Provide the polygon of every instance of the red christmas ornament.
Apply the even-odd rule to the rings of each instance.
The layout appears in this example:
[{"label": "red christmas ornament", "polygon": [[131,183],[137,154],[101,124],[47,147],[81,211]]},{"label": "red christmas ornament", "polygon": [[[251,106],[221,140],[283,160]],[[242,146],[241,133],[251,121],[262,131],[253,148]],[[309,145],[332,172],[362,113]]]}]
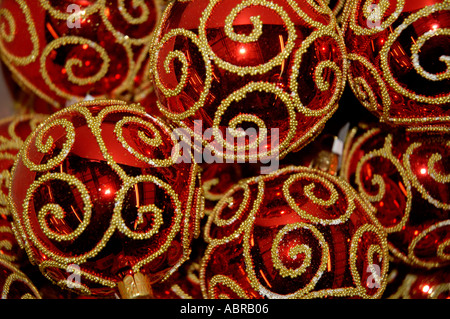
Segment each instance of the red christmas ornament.
[{"label": "red christmas ornament", "polygon": [[391,263],[390,267],[391,269],[388,278],[388,283],[383,298],[392,299],[450,299],[450,268],[435,269],[426,271],[408,267],[404,265]]},{"label": "red christmas ornament", "polygon": [[373,208],[358,196],[352,187],[341,179],[315,169],[290,166],[270,175],[263,175],[243,181],[231,189],[218,204],[209,218],[205,230],[205,238],[209,243],[202,261],[200,276],[204,298],[317,298],[326,297],[379,298],[385,289],[388,260],[386,235],[372,214]]},{"label": "red christmas ornament", "polygon": [[12,264],[7,261],[0,258],[0,290],[1,294],[0,299],[41,299],[39,292],[27,276]]},{"label": "red christmas ornament", "polygon": [[328,5],[332,11],[339,23],[340,21],[341,23],[342,14],[347,1],[348,0],[324,0],[324,3]]},{"label": "red christmas ornament", "polygon": [[449,264],[450,258],[450,155],[450,139],[448,134],[437,136],[407,132],[401,129],[391,130],[381,126],[362,126],[352,130],[346,142],[342,171],[342,176],[354,186],[364,198],[370,201],[376,209],[376,217],[388,233],[388,240],[391,253],[409,265],[430,268],[441,267]]},{"label": "red christmas ornament", "polygon": [[450,7],[450,0],[420,0],[416,1],[390,0],[374,2],[358,0],[347,2],[345,18],[343,29],[345,36],[350,65],[348,74],[351,87],[362,104],[382,121],[393,126],[401,126],[419,130],[448,130],[450,121]]},{"label": "red christmas ornament", "polygon": [[10,219],[4,215],[0,215],[0,259],[5,260],[13,264],[17,265],[23,254],[23,253],[15,237]]},{"label": "red christmas ornament", "polygon": [[156,299],[202,299],[202,295],[199,276],[200,268],[200,260],[203,255],[205,247],[204,241],[201,238],[194,241],[192,245],[191,259],[186,262],[173,274],[165,281],[157,284],[153,286],[154,290],[154,295]]},{"label": "red christmas ornament", "polygon": [[236,163],[214,163],[212,164],[204,165],[202,172],[202,184],[205,200],[205,213],[209,214],[217,203],[232,186],[242,179],[242,166]]},{"label": "red christmas ornament", "polygon": [[148,115],[142,108],[121,101],[106,100],[80,103],[60,111],[48,118],[30,137],[22,148],[13,170],[9,196],[15,225],[31,262],[38,265],[42,273],[56,284],[80,293],[96,296],[110,296],[118,292],[124,298],[147,297],[151,295],[151,284],[167,277],[187,259],[190,253],[190,242],[198,232],[198,219],[201,214],[202,205],[197,165],[184,162],[177,164],[177,150],[171,135],[171,128],[159,120]]},{"label": "red christmas ornament", "polygon": [[28,115],[19,115],[10,117],[0,120],[0,202],[0,215],[9,215],[9,212],[7,208],[8,187],[10,178],[10,172],[16,159],[16,156],[26,139],[36,127],[39,124],[46,118],[46,115],[38,114],[32,114]]},{"label": "red christmas ornament", "polygon": [[195,149],[200,149],[201,144],[219,160],[228,159],[232,161],[266,159],[277,152],[280,157],[307,144],[322,130],[325,123],[336,110],[346,80],[345,45],[332,12],[325,4],[301,0],[224,0],[173,1],[167,6],[153,43],[152,64],[151,68],[160,111],[168,118],[190,134]]},{"label": "red christmas ornament", "polygon": [[127,0],[115,1],[57,0],[45,0],[41,1],[27,0],[18,1],[6,0],[1,3],[0,24],[4,33],[0,40],[0,56],[12,73],[13,78],[22,86],[48,104],[48,112],[52,112],[66,105],[67,101],[81,101],[88,95],[98,98],[107,97],[131,100],[134,95],[144,95],[151,85],[150,80],[146,74],[147,70],[150,39],[159,20],[162,3],[158,0],[145,0],[141,1]]}]

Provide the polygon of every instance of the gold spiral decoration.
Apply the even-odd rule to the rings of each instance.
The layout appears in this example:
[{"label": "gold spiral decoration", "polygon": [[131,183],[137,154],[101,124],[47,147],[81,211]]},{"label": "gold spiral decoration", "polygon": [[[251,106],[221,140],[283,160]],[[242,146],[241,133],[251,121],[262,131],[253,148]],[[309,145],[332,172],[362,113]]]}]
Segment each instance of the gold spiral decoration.
[{"label": "gold spiral decoration", "polygon": [[[138,214],[136,222],[138,224],[143,221],[143,214],[150,214],[153,218],[153,226],[144,233],[130,230],[125,224],[121,216],[122,209],[127,192],[136,186],[140,183],[151,183],[165,191],[165,193],[169,195],[175,208],[174,215],[174,226],[169,237],[175,236],[175,234],[179,231],[182,215],[182,209],[178,198],[178,194],[174,191],[170,185],[155,177],[150,175],[141,175],[134,178],[130,178],[117,193],[116,198],[116,207],[113,218],[113,223],[118,224],[118,230],[130,238],[138,240],[145,240],[149,239],[158,233],[160,227],[163,223],[163,210],[158,207],[154,204],[150,204],[138,207]],[[162,252],[170,242],[159,247]]]},{"label": "gold spiral decoration", "polygon": [[281,18],[284,22],[288,33],[288,39],[283,51],[268,62],[257,66],[247,66],[245,67],[237,66],[223,60],[216,55],[208,44],[206,32],[207,26],[207,22],[215,6],[221,0],[213,0],[209,2],[200,19],[199,30],[199,38],[207,55],[221,68],[230,72],[236,73],[240,76],[262,74],[267,72],[274,67],[282,64],[283,60],[287,58],[292,52],[294,48],[297,35],[295,30],[295,26],[284,9],[271,1],[261,0],[246,0],[234,7],[230,15],[226,18],[224,27],[225,33],[232,41],[247,43],[257,41],[262,32],[262,23],[259,16],[255,16],[250,19],[254,28],[250,35],[239,35],[234,32],[233,27],[233,22],[239,12],[249,6],[254,5],[263,6],[275,11]]},{"label": "gold spiral decoration", "polygon": [[50,88],[60,96],[70,100],[72,96],[71,92],[66,92],[57,87],[57,86],[52,80],[46,68],[46,62],[47,58],[53,50],[56,50],[62,46],[71,45],[86,45],[90,48],[96,50],[103,62],[96,74],[87,77],[81,78],[75,75],[73,71],[74,66],[82,67],[83,63],[79,58],[72,58],[66,61],[65,66],[67,73],[68,80],[74,84],[81,86],[90,85],[102,79],[108,72],[110,61],[108,54],[105,49],[98,44],[88,39],[76,36],[66,36],[66,37],[55,39],[46,46],[43,51],[40,58],[40,69],[43,79]]},{"label": "gold spiral decoration", "polygon": [[25,21],[27,25],[27,27],[32,45],[32,49],[28,56],[19,57],[10,53],[5,46],[3,42],[11,43],[14,39],[17,32],[16,28],[16,24],[13,16],[10,11],[3,8],[0,9],[0,18],[4,18],[8,24],[10,33],[6,33],[6,28],[4,23],[0,24],[0,50],[1,54],[5,56],[7,62],[17,66],[25,66],[34,62],[38,58],[39,48],[40,47],[38,37],[36,31],[36,27],[31,17],[31,13],[26,3],[26,1],[22,0],[16,0],[17,4],[19,5],[20,9],[25,17]]},{"label": "gold spiral decoration", "polygon": [[[358,162],[355,174],[355,182],[358,187],[358,191],[371,202],[380,202],[386,196],[386,185],[381,175],[375,173],[371,181],[372,185],[378,185],[378,192],[375,196],[367,193],[362,182],[362,168],[366,163],[368,161],[378,157],[386,159],[394,166],[401,177],[406,193],[406,206],[401,219],[395,226],[385,227],[385,231],[389,233],[400,231],[405,225],[409,219],[412,205],[412,193],[411,184],[408,177],[408,174],[405,170],[402,164],[392,153],[392,136],[390,135],[386,137],[384,147],[378,150],[374,150],[364,155]],[[361,140],[361,144],[366,137],[380,131],[374,130],[368,132]]]},{"label": "gold spiral decoration", "polygon": [[43,139],[45,135],[53,128],[57,126],[63,127],[66,133],[65,137],[66,141],[64,142],[60,151],[58,155],[48,160],[47,163],[41,164],[36,164],[29,158],[28,149],[22,150],[21,154],[23,162],[26,167],[32,171],[38,172],[42,172],[47,171],[57,166],[65,159],[72,147],[74,143],[75,139],[75,129],[73,125],[69,120],[61,118],[62,119],[56,119],[52,121],[51,125],[43,127],[37,134],[35,142],[35,146],[38,151],[43,154],[47,154],[52,151],[54,144],[54,140],[52,136],[48,136],[44,143]]},{"label": "gold spiral decoration", "polygon": [[[401,86],[395,79],[389,66],[389,53],[392,46],[399,37],[403,30],[404,30],[410,25],[422,18],[426,17],[432,13],[448,10],[450,9],[448,0],[443,1],[445,2],[435,4],[431,6],[427,6],[406,18],[387,38],[380,52],[380,64],[383,76],[390,85],[396,92],[413,100],[418,102],[432,104],[442,104],[450,102],[450,94],[443,95],[435,97],[430,97],[418,94],[410,91]],[[449,29],[441,29],[440,31],[428,32],[418,38],[415,45],[412,48],[412,61],[415,69],[423,78],[434,81],[440,81],[444,79],[448,79],[450,75],[450,58],[445,56],[441,56],[440,60],[446,63],[447,69],[445,72],[434,76],[424,70],[418,63],[418,52],[423,44],[432,37],[436,35],[450,35]]]},{"label": "gold spiral decoration", "polygon": [[[344,214],[334,219],[325,219],[314,216],[303,210],[296,204],[295,200],[290,191],[291,185],[303,178],[307,179],[310,178],[310,174],[306,173],[296,173],[298,174],[293,174],[283,183],[283,193],[286,200],[290,207],[301,217],[314,223],[319,223],[328,225],[332,225],[346,222],[351,215],[352,215],[355,208],[355,204],[353,200],[353,196],[349,196],[347,199],[348,203],[348,208]],[[339,194],[335,187],[333,182],[329,181],[330,177],[320,176],[314,176],[316,182],[310,183],[303,188],[304,193],[307,198],[317,205],[330,207],[335,204],[339,197]],[[329,200],[325,200],[318,198],[314,195],[313,190],[317,181],[330,192]]]},{"label": "gold spiral decoration", "polygon": [[426,236],[438,231],[440,228],[442,232],[445,228],[447,234],[450,230],[450,220],[447,219],[434,224],[421,231],[410,243],[408,247],[408,252],[407,256],[412,262],[423,267],[429,268],[433,268],[440,267],[450,260],[450,254],[445,252],[446,248],[450,247],[450,239],[444,240],[437,246],[436,253],[436,257],[440,260],[436,261],[423,260],[415,254],[415,249],[419,242],[425,238]]},{"label": "gold spiral decoration", "polygon": [[[382,105],[385,105],[386,107],[382,115],[382,119],[390,117],[387,111],[391,105],[391,101],[387,87],[383,79],[378,72],[374,65],[370,63],[368,59],[362,56],[353,53],[349,53],[348,57],[350,64],[355,62],[359,63],[363,66],[368,70],[375,80],[380,90],[381,94],[381,99]],[[373,111],[377,111],[376,107],[379,103],[375,94],[371,87],[363,77],[358,77],[354,78],[349,71],[349,82],[354,92],[356,92],[362,103],[367,109]]]},{"label": "gold spiral decoration", "polygon": [[[413,133],[403,132],[407,136],[396,137],[396,133],[383,132],[381,128],[377,127],[369,129],[356,137],[356,129],[353,130],[347,144],[343,162],[342,175],[347,181],[353,179],[352,175],[354,172],[354,182],[359,192],[364,198],[373,203],[381,202],[389,198],[386,182],[383,178],[381,173],[372,170],[372,175],[370,179],[364,177],[363,167],[370,161],[376,162],[378,158],[387,160],[395,169],[392,173],[398,175],[397,185],[405,201],[405,206],[399,212],[402,218],[396,218],[394,225],[383,225],[385,231],[389,234],[402,237],[407,236],[408,232],[413,232],[413,237],[403,244],[394,237],[390,237],[389,249],[392,254],[407,264],[427,268],[441,267],[448,262],[449,256],[445,252],[450,243],[449,239],[441,238],[433,244],[434,256],[421,257],[417,255],[416,248],[427,236],[445,232],[449,225],[449,221],[445,214],[450,209],[450,204],[443,201],[436,192],[432,193],[436,184],[446,187],[450,177],[437,167],[443,167],[447,157],[446,149],[450,144],[445,136],[435,136],[421,137]],[[415,200],[427,202],[433,212],[423,226],[414,224],[411,220],[413,214],[421,214],[417,211],[413,211]],[[369,146],[377,140],[384,143],[382,147],[366,150],[362,146]],[[368,193],[364,187],[369,183],[378,187],[377,193]],[[397,143],[403,141],[407,137],[407,143],[400,154],[397,150]],[[444,214],[436,220],[431,216],[439,211]],[[419,155],[423,159],[418,167],[416,160]],[[365,154],[361,157],[356,154],[363,148]],[[418,176],[418,168],[420,171],[422,176]],[[427,183],[422,182],[422,178],[426,179]],[[380,207],[380,212],[384,209]]]},{"label": "gold spiral decoration", "polygon": [[[374,209],[354,191],[351,186],[341,180],[323,172],[303,167],[290,166],[267,175],[247,179],[232,187],[220,201],[208,218],[205,234],[208,244],[200,266],[200,280],[203,297],[208,298],[230,298],[226,292],[217,292],[217,287],[222,284],[235,293],[240,298],[305,298],[346,297],[377,298],[383,293],[386,281],[388,250],[386,234],[372,214]],[[317,285],[325,273],[331,272],[330,265],[333,261],[333,254],[327,234],[331,227],[344,228],[353,223],[348,213],[361,214],[349,204],[342,215],[346,217],[341,221],[322,218],[311,219],[311,216],[289,217],[286,223],[278,224],[275,217],[273,224],[270,218],[259,220],[260,214],[264,215],[269,204],[265,199],[269,191],[265,185],[278,178],[282,179],[278,185],[285,189],[279,188],[277,202],[283,209],[295,205],[292,198],[281,195],[289,191],[289,185],[300,178],[308,178],[327,187],[330,194],[335,190],[337,196],[341,197],[341,189],[347,202],[354,201],[359,210],[364,210],[365,221],[357,226],[347,239],[349,259],[347,265],[353,284],[342,287],[317,289]],[[274,290],[268,277],[264,275],[264,269],[258,269],[254,254],[264,247],[256,244],[254,229],[257,225],[263,227],[272,227],[277,225],[276,234],[271,236],[272,240],[264,246],[265,259],[269,255],[270,261],[266,269],[286,280],[298,279],[307,272],[309,280],[295,290],[284,293],[280,293]],[[371,267],[372,272],[380,264],[379,289],[370,295],[362,285],[357,267],[357,259],[363,258],[369,265],[377,254],[379,258]],[[245,279],[234,276],[230,269],[213,272],[208,263],[217,261],[216,254],[223,254],[226,249],[236,252],[236,266],[245,271]],[[247,201],[233,205],[233,212],[226,212],[226,216],[231,216],[224,220],[221,216],[222,212],[232,200],[235,193],[250,189],[250,197]],[[289,235],[302,231],[310,233],[314,243],[297,241],[289,242],[289,246],[283,246],[283,240]],[[317,198],[313,193],[314,183],[305,186],[310,201],[316,204],[335,204],[335,200]],[[358,243],[366,232],[373,233],[376,238],[368,247]],[[214,239],[208,234],[217,226],[223,237]],[[222,227],[234,222],[237,217],[241,225],[228,231]],[[285,263],[289,260],[295,260],[302,256],[295,266],[290,267]],[[240,294],[243,284],[250,284],[252,289],[248,289],[245,294]],[[247,211],[243,214],[235,214],[243,208]],[[360,246],[364,248],[362,254],[357,250]],[[279,254],[283,248],[283,257]],[[245,192],[240,197],[245,198]],[[308,272],[311,268],[314,274]]]},{"label": "gold spiral decoration", "polygon": [[[57,204],[50,203],[43,206],[40,211],[36,214],[38,219],[39,225],[45,236],[50,239],[57,241],[71,241],[77,238],[86,228],[89,225],[92,213],[92,205],[89,193],[83,183],[71,175],[63,173],[47,173],[36,180],[31,184],[27,191],[23,206],[23,210],[28,213],[32,199],[37,189],[47,182],[56,180],[64,182],[73,187],[79,192],[83,201],[83,219],[74,231],[68,234],[63,234],[55,232],[49,228],[45,219],[49,213],[56,219],[62,219],[66,216],[64,210]],[[23,225],[21,225],[34,246],[37,247],[48,256],[56,259],[61,258],[68,262],[76,262],[88,256],[71,257],[62,257],[56,254],[38,239],[35,233],[30,218],[22,218]]]},{"label": "gold spiral decoration", "polygon": [[[384,236],[380,236],[379,228],[370,224],[365,224],[357,229],[351,240],[350,251],[350,269],[356,285],[356,290],[360,296],[368,297],[366,288],[362,286],[360,273],[357,268],[357,251],[360,246],[364,247],[360,242],[365,233],[372,233],[378,238],[378,244],[373,244],[367,247],[367,255],[366,257],[370,271],[375,280],[375,283],[381,287],[382,282],[386,280],[388,270],[389,262],[388,258],[382,253],[388,250],[387,238]],[[380,273],[374,271],[373,265],[369,263],[373,260],[375,253],[377,253],[381,262]],[[378,289],[372,297],[375,298],[380,298],[383,292],[383,289]],[[361,270],[366,272],[366,269]]]},{"label": "gold spiral decoration", "polygon": [[296,292],[296,294],[303,294],[312,289],[316,282],[322,275],[326,268],[329,253],[329,249],[325,239],[319,230],[313,226],[303,223],[295,223],[284,226],[277,234],[272,245],[271,252],[274,268],[277,269],[282,277],[289,277],[293,278],[301,276],[311,264],[312,258],[312,249],[306,244],[292,246],[289,252],[289,257],[293,259],[297,258],[297,255],[302,254],[304,255],[304,260],[300,267],[294,269],[290,269],[285,266],[280,258],[279,247],[285,235],[290,232],[300,229],[304,229],[312,232],[315,238],[318,240],[322,250],[320,266],[316,273],[307,286]]},{"label": "gold spiral decoration", "polygon": [[[422,183],[421,184],[416,175],[412,169],[410,160],[410,156],[425,143],[416,142],[411,144],[403,155],[403,162],[404,166],[407,171],[411,181],[412,185],[419,191],[423,198],[436,207],[440,209],[449,210],[450,208],[450,203],[445,203],[433,197],[426,189]],[[444,175],[436,172],[435,168],[435,164],[442,159],[442,154],[435,153],[430,156],[428,162],[427,169],[428,175],[432,177],[435,182],[443,184],[446,183],[450,183],[450,175]],[[445,144],[448,147],[450,147],[450,141]]]},{"label": "gold spiral decoration", "polygon": [[[104,286],[112,288],[116,286],[116,281],[90,272],[83,264],[101,253],[113,235],[118,232],[131,239],[141,241],[152,238],[164,226],[164,211],[159,207],[159,203],[136,203],[137,215],[135,219],[135,225],[142,223],[145,215],[151,215],[152,223],[142,231],[129,229],[121,215],[125,212],[125,202],[127,194],[141,184],[152,183],[169,197],[174,209],[169,231],[162,244],[150,256],[145,256],[132,265],[133,271],[139,272],[142,267],[165,252],[176,238],[180,239],[183,251],[183,257],[164,278],[170,276],[189,256],[191,239],[199,233],[199,219],[204,208],[199,187],[200,171],[195,163],[185,167],[188,172],[182,194],[178,194],[168,182],[151,174],[151,169],[170,167],[169,162],[144,159],[147,164],[145,174],[136,176],[129,174],[117,161],[115,155],[109,152],[110,141],[105,141],[102,131],[103,124],[108,125],[108,129],[117,139],[116,144],[124,146],[123,151],[138,158],[138,151],[129,147],[130,143],[122,133],[123,128],[129,124],[137,125],[136,134],[140,142],[157,148],[163,143],[170,147],[170,135],[160,135],[169,132],[169,127],[155,118],[149,116],[140,105],[131,104],[118,100],[96,100],[77,103],[64,109],[47,118],[38,129],[32,132],[20,152],[11,174],[15,176],[17,167],[26,168],[32,172],[39,172],[35,180],[28,185],[25,197],[18,203],[11,190],[19,184],[10,185],[9,204],[14,221],[17,225],[18,237],[24,240],[23,246],[30,260],[38,265],[45,276],[63,287],[67,288],[64,278],[54,278],[52,268],[65,269],[72,264],[80,265],[82,277]],[[86,251],[72,255],[58,249],[58,242],[69,243],[78,239],[92,227],[93,201],[86,186],[75,176],[53,169],[69,155],[77,137],[74,126],[67,118],[78,120],[91,132],[102,156],[101,161],[110,168],[120,179],[121,185],[114,198],[114,206],[111,210],[111,217],[99,239]],[[33,198],[40,188],[50,181],[58,181],[68,185],[74,193],[82,202],[79,206],[83,216],[76,228],[67,233],[60,233],[48,224],[49,217],[58,220],[65,218],[66,214],[62,206],[52,202],[43,203],[35,217],[31,218],[27,215],[33,211]],[[64,131],[65,142],[59,154],[41,165],[31,162],[28,153],[31,148],[45,154],[52,150],[54,143],[51,130],[56,126],[61,127]],[[77,291],[90,294],[92,287],[80,286]],[[148,129],[155,133],[152,137],[145,134]],[[111,118],[116,119],[111,127]],[[41,231],[46,240],[41,240]],[[38,232],[33,218],[37,221]]]},{"label": "gold spiral decoration", "polygon": [[390,16],[384,17],[386,13],[391,5],[392,1],[388,0],[382,0],[378,2],[379,14],[380,26],[378,26],[371,28],[367,26],[363,27],[357,24],[356,19],[357,20],[356,16],[359,14],[358,9],[363,11],[364,16],[368,19],[370,18],[369,14],[370,14],[369,10],[370,6],[374,4],[374,0],[366,0],[362,6],[358,6],[358,1],[352,1],[350,1],[350,6],[349,12],[350,16],[349,23],[350,28],[354,31],[356,35],[362,35],[367,36],[375,34],[384,30],[393,24],[402,12],[405,4],[405,0],[395,0],[395,9]]},{"label": "gold spiral decoration", "polygon": [[165,72],[170,73],[170,62],[177,58],[182,64],[182,73],[180,82],[176,87],[171,89],[164,87],[160,79],[158,67],[159,52],[166,43],[172,38],[178,36],[182,36],[190,40],[199,50],[202,55],[203,62],[206,69],[206,76],[203,89],[198,99],[191,108],[181,113],[177,114],[170,112],[162,105],[160,101],[157,101],[158,108],[165,116],[177,120],[181,120],[193,115],[199,109],[204,106],[212,81],[212,67],[208,56],[204,53],[203,44],[198,38],[196,34],[190,31],[183,29],[173,29],[167,33],[155,44],[152,56],[151,68],[156,87],[167,97],[179,95],[186,85],[188,73],[188,64],[186,56],[180,51],[171,51],[165,59],[164,64]]},{"label": "gold spiral decoration", "polygon": [[[261,119],[255,115],[245,114],[233,119],[230,124],[232,129],[238,122],[252,122],[256,124],[260,130],[258,137],[254,142],[243,146],[239,145],[235,146],[228,143],[223,137],[219,129],[222,117],[233,102],[238,102],[246,98],[247,94],[254,92],[265,92],[273,94],[283,102],[289,115],[289,130],[284,140],[277,145],[275,150],[271,150],[259,151],[256,156],[262,157],[269,156],[272,152],[276,152],[280,149],[286,149],[294,136],[297,124],[294,105],[288,93],[277,87],[277,85],[264,82],[251,82],[240,89],[234,92],[222,101],[215,114],[212,127],[214,139],[219,143],[223,150],[228,150],[231,148],[238,152],[244,151],[245,159],[252,159],[252,154],[245,154],[245,152],[249,152],[257,146],[261,145],[261,142],[267,134],[267,127]],[[233,158],[236,156],[234,153],[230,156],[227,152],[225,154],[210,144],[206,144],[206,147],[213,150],[225,158]]]},{"label": "gold spiral decoration", "polygon": [[227,295],[221,294],[218,296],[216,296],[215,291],[215,287],[218,285],[223,285],[225,286],[234,292],[240,298],[244,299],[248,299],[248,296],[244,289],[235,281],[226,276],[220,275],[216,275],[211,279],[209,288],[208,289],[208,295],[214,297],[216,298],[214,299],[229,299],[231,298]]},{"label": "gold spiral decoration", "polygon": [[[141,153],[132,148],[126,140],[123,135],[123,130],[124,126],[131,124],[136,124],[143,128],[138,130],[138,136],[141,141],[146,145],[156,148],[163,145],[163,141],[160,133],[156,127],[151,123],[142,118],[128,116],[123,118],[115,124],[114,131],[118,140],[119,140],[123,147],[133,154],[136,158],[143,162],[156,166],[161,167],[165,166],[167,167],[173,165],[176,161],[180,152],[173,151],[175,155],[165,159],[159,159],[149,158],[145,156]],[[148,137],[145,132],[150,132],[153,136],[153,138]],[[173,136],[168,134],[169,130],[170,129],[166,128],[166,132],[161,133],[167,133],[171,139]],[[173,144],[179,145],[174,142]]]},{"label": "gold spiral decoration", "polygon": [[0,269],[3,275],[7,275],[4,279],[3,285],[0,289],[0,299],[9,299],[9,295],[11,291],[11,288],[15,283],[20,282],[26,289],[20,299],[42,299],[38,289],[34,285],[28,277],[20,270],[15,266],[6,260],[0,259]]},{"label": "gold spiral decoration", "polygon": [[299,112],[307,116],[322,116],[330,112],[332,108],[335,108],[346,81],[347,67],[345,62],[341,70],[335,62],[330,60],[320,61],[314,71],[314,82],[319,90],[323,92],[330,90],[330,83],[324,81],[323,76],[322,76],[325,69],[329,69],[334,72],[336,85],[329,102],[318,110],[313,110],[304,106],[298,93],[299,84],[297,80],[300,75],[299,73],[303,55],[307,52],[311,45],[315,43],[319,38],[327,36],[332,38],[338,45],[341,52],[346,52],[345,44],[336,32],[334,23],[327,26],[323,26],[317,30],[313,31],[302,43],[300,47],[295,53],[292,71],[289,81],[289,87],[292,93],[290,95],[293,102]]}]

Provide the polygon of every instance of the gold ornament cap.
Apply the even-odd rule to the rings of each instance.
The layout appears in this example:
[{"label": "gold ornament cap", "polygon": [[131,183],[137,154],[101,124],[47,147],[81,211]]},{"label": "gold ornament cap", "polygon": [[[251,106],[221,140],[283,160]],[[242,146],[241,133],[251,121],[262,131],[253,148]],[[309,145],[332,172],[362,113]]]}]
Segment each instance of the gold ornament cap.
[{"label": "gold ornament cap", "polygon": [[126,275],[122,281],[118,283],[118,287],[120,294],[123,299],[153,299],[153,291],[148,277],[142,273],[138,272],[138,273]]}]

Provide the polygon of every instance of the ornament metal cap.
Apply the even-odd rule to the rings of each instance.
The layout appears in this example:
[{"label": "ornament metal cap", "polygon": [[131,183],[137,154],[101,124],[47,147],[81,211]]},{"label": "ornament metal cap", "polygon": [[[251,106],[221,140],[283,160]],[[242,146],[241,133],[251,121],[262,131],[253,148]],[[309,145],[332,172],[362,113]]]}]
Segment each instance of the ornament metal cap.
[{"label": "ornament metal cap", "polygon": [[313,168],[315,168],[328,173],[332,175],[336,175],[338,170],[339,156],[336,154],[326,150],[321,150],[317,156],[312,162],[310,166]]},{"label": "ornament metal cap", "polygon": [[153,291],[149,280],[147,276],[139,272],[138,273],[126,275],[122,281],[118,283],[118,287],[120,294],[123,299],[153,299]]}]

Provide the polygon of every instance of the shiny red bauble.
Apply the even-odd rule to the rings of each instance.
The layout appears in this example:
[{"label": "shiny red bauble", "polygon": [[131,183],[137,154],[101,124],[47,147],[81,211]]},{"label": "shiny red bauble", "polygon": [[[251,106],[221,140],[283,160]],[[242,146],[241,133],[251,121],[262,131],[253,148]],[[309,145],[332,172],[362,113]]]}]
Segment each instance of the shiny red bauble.
[{"label": "shiny red bauble", "polygon": [[178,127],[183,128],[189,132],[194,146],[199,143],[220,159],[251,161],[269,158],[275,151],[281,157],[306,145],[323,129],[325,123],[335,111],[346,81],[345,46],[334,16],[326,4],[303,0],[214,0],[172,1],[166,9],[154,40],[151,68],[160,111]]},{"label": "shiny red bauble", "polygon": [[8,197],[11,169],[12,169],[18,153],[24,142],[31,133],[47,116],[39,114],[30,114],[28,115],[18,115],[5,118],[0,120],[0,258],[9,261],[17,266],[21,264],[24,253],[20,247],[14,235],[12,224],[12,217],[8,207]]},{"label": "shiny red bauble", "polygon": [[13,170],[9,196],[15,225],[31,262],[37,265],[44,275],[58,285],[78,292],[95,296],[108,296],[118,294],[124,298],[151,297],[151,284],[167,277],[189,258],[191,241],[198,232],[198,218],[203,207],[200,192],[198,167],[195,163],[179,162],[170,127],[158,119],[150,116],[141,107],[114,100],[100,100],[80,103],[57,112],[34,131],[22,148]]},{"label": "shiny red bauble", "polygon": [[367,0],[347,1],[346,15],[343,26],[350,64],[348,72],[349,83],[362,104],[382,121],[393,126],[401,126],[421,130],[449,130],[450,123],[450,0],[417,0],[413,1],[395,0],[379,1],[375,3]]},{"label": "shiny red bauble", "polygon": [[10,173],[17,155],[25,140],[37,126],[39,124],[46,118],[46,115],[38,114],[30,114],[26,115],[18,115],[5,118],[0,120],[0,215],[9,215],[9,212],[7,208],[8,187],[10,179]]},{"label": "shiny red bauble", "polygon": [[430,268],[442,267],[450,264],[450,144],[450,134],[435,135],[407,132],[401,129],[392,129],[382,126],[361,126],[352,130],[346,142],[341,175],[356,188],[362,197],[370,201],[376,209],[376,217],[388,233],[388,240],[391,253],[397,258],[412,266]]},{"label": "shiny red bauble", "polygon": [[15,266],[4,259],[0,258],[0,293],[1,291],[0,299],[41,299],[41,295],[34,285],[26,275]]},{"label": "shiny red bauble", "polygon": [[151,37],[160,17],[161,1],[157,0],[136,1],[132,0],[110,1],[72,0],[47,0],[43,1],[27,0],[20,1],[6,0],[1,3],[0,25],[3,31],[0,40],[0,56],[11,72],[14,81],[49,105],[46,111],[50,113],[66,105],[67,101],[82,100],[88,95],[95,97],[121,98],[131,100],[134,95],[143,95],[151,86],[147,73],[149,44]]},{"label": "shiny red bauble", "polygon": [[379,298],[385,288],[388,262],[388,252],[386,235],[371,213],[373,208],[358,195],[352,187],[343,180],[316,169],[291,166],[270,174],[244,180],[232,188],[218,204],[208,219],[204,235],[208,245],[201,263],[200,277],[204,298]]},{"label": "shiny red bauble", "polygon": [[391,263],[387,286],[383,298],[388,299],[450,299],[450,268],[446,267],[438,269],[426,270],[408,267],[403,264]]}]

